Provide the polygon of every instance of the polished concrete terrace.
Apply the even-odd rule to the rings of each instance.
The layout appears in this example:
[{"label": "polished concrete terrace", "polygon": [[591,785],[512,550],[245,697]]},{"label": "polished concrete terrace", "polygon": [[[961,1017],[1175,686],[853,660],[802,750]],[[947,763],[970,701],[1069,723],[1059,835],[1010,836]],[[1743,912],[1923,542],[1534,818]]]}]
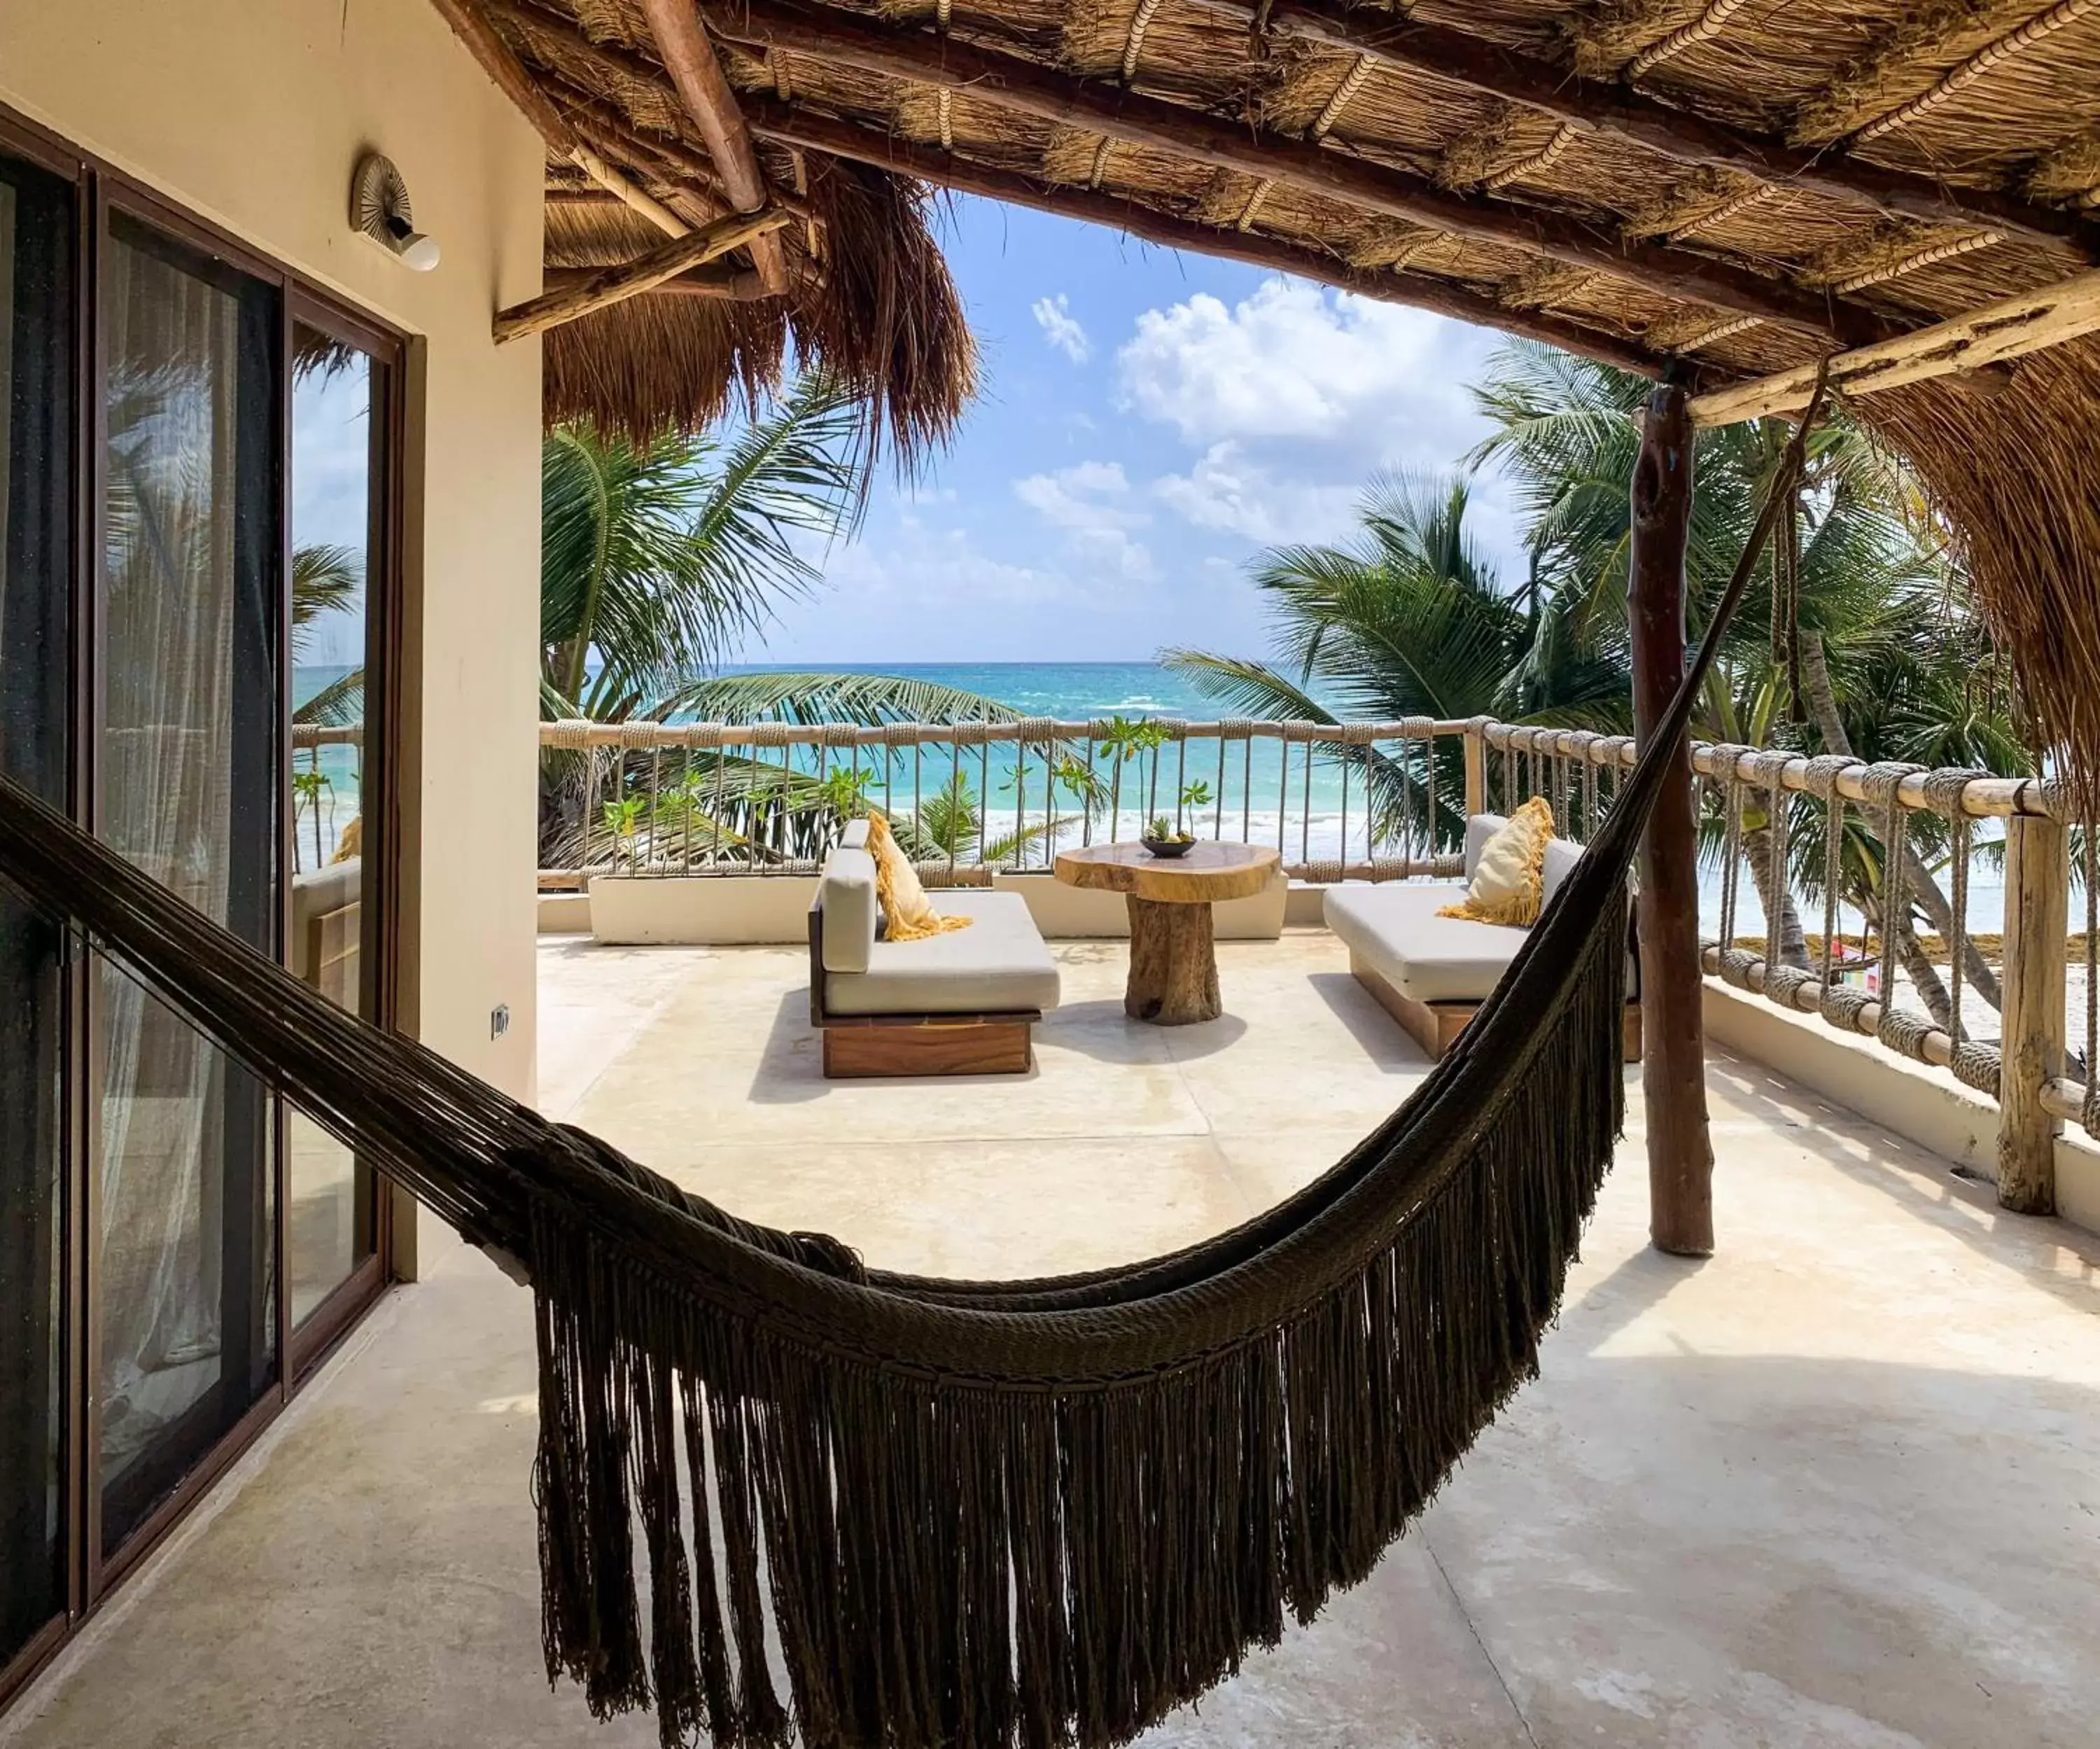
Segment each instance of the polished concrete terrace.
[{"label": "polished concrete terrace", "polygon": [[[2091,1744],[2100,1698],[2100,1243],[2065,1226],[2010,1216],[1945,1164],[1742,1060],[1712,1062],[1720,1253],[1700,1265],[1649,1251],[1639,1129],[1626,1140],[1538,1380],[1481,1441],[1429,1513],[1366,1583],[1146,1744],[1238,1749],[1611,1749]],[[1226,1019],[1166,1033],[1123,1020],[1120,943],[1061,945],[1068,1004],[1043,1027],[1030,1078],[930,1084],[826,1084],[818,1077],[797,950],[542,947],[543,1102],[744,1214],[838,1233],[885,1266],[977,1275],[1100,1265],[1183,1243],[1261,1208],[1318,1171],[1406,1093],[1426,1067],[1392,1021],[1356,987],[1331,937],[1221,947]],[[24,1749],[595,1749],[654,1744],[650,1720],[594,1725],[579,1694],[544,1681],[528,1471],[534,1429],[527,1301],[475,1254],[456,1250],[387,1302],[194,1524],[71,1651],[0,1736]]]}]

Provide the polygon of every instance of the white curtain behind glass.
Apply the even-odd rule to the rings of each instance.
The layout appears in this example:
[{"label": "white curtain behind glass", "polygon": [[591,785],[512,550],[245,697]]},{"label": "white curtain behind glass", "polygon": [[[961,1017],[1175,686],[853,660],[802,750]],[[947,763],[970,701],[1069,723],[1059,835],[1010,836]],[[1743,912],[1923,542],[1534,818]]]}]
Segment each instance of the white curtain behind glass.
[{"label": "white curtain behind glass", "polygon": [[[113,847],[215,919],[226,921],[230,873],[233,621],[236,595],[234,478],[239,325],[235,298],[143,250],[114,239],[104,286],[108,367],[104,616],[101,641],[107,670],[100,827]],[[120,1460],[215,1383],[220,1332],[224,1060],[183,1022],[120,973],[104,968],[100,1005],[103,1073],[99,1302],[105,1455]]]}]

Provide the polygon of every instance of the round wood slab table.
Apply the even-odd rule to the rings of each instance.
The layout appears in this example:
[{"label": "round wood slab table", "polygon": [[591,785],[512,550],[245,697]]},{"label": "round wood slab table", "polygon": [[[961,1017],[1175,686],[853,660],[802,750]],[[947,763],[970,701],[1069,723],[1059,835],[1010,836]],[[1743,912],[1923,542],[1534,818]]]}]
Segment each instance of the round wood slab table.
[{"label": "round wood slab table", "polygon": [[1138,842],[1108,843],[1060,851],[1054,863],[1057,879],[1075,886],[1122,892],[1126,897],[1132,934],[1125,1012],[1136,1019],[1167,1027],[1216,1019],[1221,1012],[1212,916],[1213,903],[1255,895],[1267,888],[1281,859],[1276,848],[1201,840],[1180,858],[1155,858]]}]

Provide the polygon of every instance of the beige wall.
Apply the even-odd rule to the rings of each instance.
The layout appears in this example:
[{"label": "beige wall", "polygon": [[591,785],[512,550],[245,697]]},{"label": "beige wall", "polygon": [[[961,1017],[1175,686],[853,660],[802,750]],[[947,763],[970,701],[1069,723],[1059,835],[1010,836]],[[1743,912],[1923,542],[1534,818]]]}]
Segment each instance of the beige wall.
[{"label": "beige wall", "polygon": [[[529,1098],[534,1078],[535,744],[540,364],[536,340],[496,350],[489,336],[492,310],[539,289],[540,144],[456,42],[427,0],[17,0],[0,7],[0,100],[412,335],[408,559],[410,643],[404,713],[407,845],[404,1018],[434,1046],[502,1087]],[[346,226],[351,166],[367,145],[387,152],[408,179],[418,226],[440,240],[444,259],[435,273],[416,275]],[[509,1036],[491,1040],[491,1009],[510,1007]]]}]

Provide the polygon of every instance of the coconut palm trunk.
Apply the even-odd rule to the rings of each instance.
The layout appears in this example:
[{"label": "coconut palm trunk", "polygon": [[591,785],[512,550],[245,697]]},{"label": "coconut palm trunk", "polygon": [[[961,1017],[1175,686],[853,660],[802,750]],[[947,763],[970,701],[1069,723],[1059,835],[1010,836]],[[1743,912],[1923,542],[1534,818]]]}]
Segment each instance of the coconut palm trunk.
[{"label": "coconut palm trunk", "polygon": [[1741,836],[1741,850],[1755,884],[1767,930],[1767,954],[1780,965],[1807,970],[1811,963],[1803,926],[1791,889],[1783,877],[1775,884],[1771,864],[1772,835],[1769,824],[1745,828]]}]

